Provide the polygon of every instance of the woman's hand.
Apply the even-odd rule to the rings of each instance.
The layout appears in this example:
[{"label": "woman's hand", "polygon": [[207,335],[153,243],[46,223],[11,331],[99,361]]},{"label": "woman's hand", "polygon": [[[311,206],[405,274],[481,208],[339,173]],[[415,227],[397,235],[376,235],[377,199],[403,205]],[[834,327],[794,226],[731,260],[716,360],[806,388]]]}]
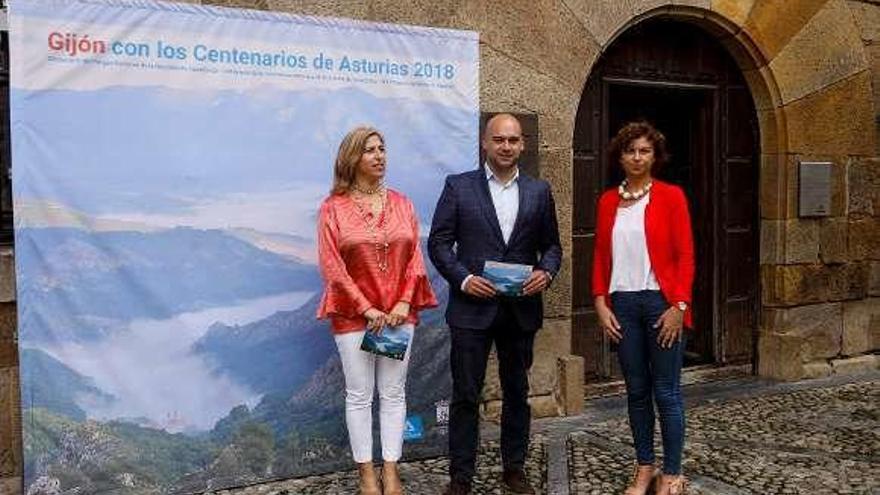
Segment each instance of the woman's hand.
[{"label": "woman's hand", "polygon": [[367,319],[367,330],[378,334],[387,322],[388,315],[373,307],[371,307],[362,314]]},{"label": "woman's hand", "polygon": [[605,333],[613,342],[618,343],[622,337],[621,327],[612,311],[605,302],[604,296],[600,296],[595,299],[595,307],[598,317],[600,326]]},{"label": "woman's hand", "polygon": [[674,306],[670,306],[660,317],[654,325],[654,328],[660,328],[657,339],[658,344],[663,348],[671,348],[675,343],[681,339],[681,334],[683,326],[683,322],[684,312]]},{"label": "woman's hand", "polygon": [[390,326],[396,327],[404,323],[410,312],[410,303],[403,301],[399,301],[392,309],[386,318],[386,323]]}]

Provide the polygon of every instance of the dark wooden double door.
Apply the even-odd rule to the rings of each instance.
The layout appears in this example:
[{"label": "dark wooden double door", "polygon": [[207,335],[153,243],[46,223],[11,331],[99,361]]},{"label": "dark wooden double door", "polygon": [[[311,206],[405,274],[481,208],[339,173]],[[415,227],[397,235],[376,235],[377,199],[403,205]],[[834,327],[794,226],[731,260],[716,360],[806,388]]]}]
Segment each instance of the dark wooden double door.
[{"label": "dark wooden double door", "polygon": [[695,330],[689,333],[685,356],[685,365],[745,362],[752,358],[757,321],[758,295],[758,174],[759,154],[756,115],[750,94],[739,68],[719,43],[698,27],[672,20],[656,19],[633,27],[612,44],[597,64],[588,81],[579,108],[574,139],[573,294],[573,352],[585,357],[588,382],[619,376],[615,347],[598,331],[591,293],[591,274],[596,202],[600,193],[623,179],[618,165],[609,163],[606,155],[608,141],[625,122],[641,119],[650,121],[665,135],[672,160],[656,176],[683,187],[690,203],[697,264],[693,303]]}]

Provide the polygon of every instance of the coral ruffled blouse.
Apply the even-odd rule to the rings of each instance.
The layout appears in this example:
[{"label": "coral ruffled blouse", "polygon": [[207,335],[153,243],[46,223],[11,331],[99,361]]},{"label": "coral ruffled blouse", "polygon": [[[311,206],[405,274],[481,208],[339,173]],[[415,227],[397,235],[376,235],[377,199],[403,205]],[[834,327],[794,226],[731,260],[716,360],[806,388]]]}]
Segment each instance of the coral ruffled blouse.
[{"label": "coral ruffled blouse", "polygon": [[[427,275],[419,243],[418,221],[412,202],[401,193],[387,189],[384,210],[380,214],[380,225],[375,238],[367,228],[367,219],[375,225],[375,220],[369,210],[361,211],[349,195],[330,195],[321,204],[318,220],[318,245],[320,270],[324,283],[324,292],[317,311],[318,319],[330,318],[333,332],[337,334],[362,330],[366,327],[365,311],[372,307],[388,313],[398,301],[408,302],[411,309],[406,323],[418,324],[418,310],[438,306]],[[384,249],[377,250],[376,239],[383,243],[386,238],[383,232],[387,233],[387,271],[380,270],[379,261],[385,258]]]}]

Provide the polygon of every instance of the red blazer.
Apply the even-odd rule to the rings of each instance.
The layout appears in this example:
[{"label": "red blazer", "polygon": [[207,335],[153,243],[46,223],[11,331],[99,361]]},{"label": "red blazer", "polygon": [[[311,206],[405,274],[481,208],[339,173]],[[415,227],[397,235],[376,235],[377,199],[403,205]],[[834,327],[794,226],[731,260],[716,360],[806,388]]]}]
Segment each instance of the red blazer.
[{"label": "red blazer", "polygon": [[[683,300],[689,306],[684,318],[685,326],[692,327],[691,301],[695,266],[692,230],[686,197],[680,187],[654,179],[645,213],[645,230],[648,253],[651,265],[663,295],[670,305]],[[608,296],[612,267],[612,232],[620,199],[616,187],[604,192],[598,202],[592,277],[592,296]]]}]

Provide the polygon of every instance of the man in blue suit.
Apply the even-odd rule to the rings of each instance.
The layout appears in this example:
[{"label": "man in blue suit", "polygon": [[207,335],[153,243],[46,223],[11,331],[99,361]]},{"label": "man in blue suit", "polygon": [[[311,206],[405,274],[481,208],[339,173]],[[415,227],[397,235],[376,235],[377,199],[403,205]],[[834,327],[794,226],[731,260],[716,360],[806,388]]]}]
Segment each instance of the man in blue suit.
[{"label": "man in blue suit", "polygon": [[[429,258],[451,286],[446,318],[451,330],[451,365],[453,381],[453,395],[450,407],[449,448],[451,481],[445,493],[451,495],[471,493],[479,436],[479,407],[488,358],[493,342],[496,348],[503,399],[501,426],[502,482],[510,492],[525,494],[535,493],[525,477],[523,469],[528,448],[530,417],[528,373],[533,361],[533,345],[536,332],[542,325],[543,313],[542,294],[559,270],[562,256],[553,197],[548,183],[519,173],[518,159],[525,146],[520,123],[511,114],[498,114],[487,122],[481,144],[486,156],[485,164],[476,170],[448,177],[434,214],[428,244]],[[490,281],[482,276],[485,261],[496,261],[533,266],[520,297],[499,296]]]}]

